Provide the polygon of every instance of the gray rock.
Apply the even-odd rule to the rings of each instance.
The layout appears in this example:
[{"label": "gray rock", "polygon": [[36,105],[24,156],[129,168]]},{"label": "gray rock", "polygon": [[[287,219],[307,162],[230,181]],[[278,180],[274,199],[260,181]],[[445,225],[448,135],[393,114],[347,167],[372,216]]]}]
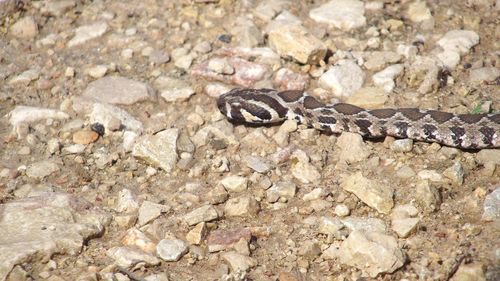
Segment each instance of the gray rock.
[{"label": "gray rock", "polygon": [[364,177],[361,172],[358,172],[345,179],[342,185],[343,189],[350,192],[354,194],[362,201],[369,206],[377,210],[378,212],[386,214],[390,212],[394,204],[393,197],[393,192],[392,188],[386,185],[376,181]]},{"label": "gray rock", "polygon": [[325,57],[327,49],[323,42],[315,37],[304,27],[297,25],[283,25],[270,31],[269,36],[269,44],[281,57],[291,57],[301,63],[306,64],[315,64],[322,60]]},{"label": "gray rock", "polygon": [[387,51],[375,51],[370,53],[367,60],[364,64],[364,65],[368,70],[377,71],[381,70],[389,64],[397,63],[398,62],[402,59],[401,55],[395,52]]},{"label": "gray rock", "polygon": [[500,219],[500,187],[497,187],[494,191],[487,195],[485,199],[483,209],[482,220],[487,221],[492,221]]},{"label": "gray rock", "polygon": [[44,160],[29,165],[26,171],[26,175],[31,178],[42,179],[50,175],[55,172],[59,171],[60,169],[58,165],[54,162],[50,160]]},{"label": "gray rock", "polygon": [[322,74],[318,81],[319,85],[323,88],[332,92],[336,96],[343,97],[347,97],[351,95],[362,87],[365,79],[365,75],[363,71],[354,61],[348,60],[340,60],[336,65],[332,66],[329,70]]},{"label": "gray rock", "polygon": [[[267,191],[267,197],[270,198],[276,197],[276,199],[279,198],[284,198],[282,199],[288,200],[294,197],[296,193],[296,185],[292,182],[285,181],[281,181],[272,185]],[[276,200],[272,200],[273,202],[278,201]]]},{"label": "gray rock", "polygon": [[318,232],[324,234],[330,235],[334,235],[336,237],[341,237],[341,233],[340,231],[345,228],[345,225],[337,218],[326,217],[322,217],[319,219],[318,228]]},{"label": "gray rock", "polygon": [[417,227],[420,220],[419,218],[404,218],[402,219],[393,219],[391,225],[393,231],[396,232],[399,237],[404,238],[408,237]]},{"label": "gray rock", "polygon": [[154,99],[154,94],[147,84],[120,76],[110,76],[108,77],[104,77],[90,83],[84,91],[82,96],[104,103],[126,105],[130,105],[141,101]]},{"label": "gray rock", "polygon": [[236,198],[232,198],[227,201],[224,207],[224,211],[226,216],[230,217],[235,216],[240,216],[244,217],[248,216],[252,217],[257,215],[260,210],[260,205],[253,197],[246,195],[240,197]]},{"label": "gray rock", "polygon": [[369,232],[353,231],[349,236],[342,244],[338,253],[340,262],[358,268],[373,278],[377,277],[381,273],[391,273],[403,266],[406,260],[405,253],[399,248],[396,238],[377,232]]},{"label": "gray rock", "polygon": [[479,163],[483,164],[492,163],[498,165],[500,165],[500,150],[498,149],[481,149],[476,155],[477,158]]},{"label": "gray rock", "polygon": [[64,193],[46,193],[42,192],[35,196],[8,202],[2,204],[2,215],[0,219],[0,280],[4,280],[14,266],[28,262],[34,265],[43,262],[43,257],[49,257],[55,254],[78,254],[82,249],[84,242],[93,237],[100,236],[111,220],[111,215],[95,207],[88,202]]},{"label": "gray rock", "polygon": [[397,77],[403,72],[404,68],[403,64],[397,64],[389,66],[383,70],[376,73],[372,76],[372,79],[375,85],[384,89],[385,93],[391,93],[395,86],[395,82],[394,81],[396,77]]},{"label": "gray rock", "polygon": [[478,68],[470,70],[469,77],[469,82],[473,84],[478,84],[488,82],[492,82],[499,78],[500,76],[500,69],[496,67],[481,67],[483,68]]},{"label": "gray rock", "polygon": [[264,159],[258,156],[248,155],[243,158],[243,160],[248,167],[255,171],[259,173],[265,173],[271,169],[271,165]]},{"label": "gray rock", "polygon": [[150,201],[144,201],[139,209],[138,216],[138,226],[142,226],[148,223],[157,218],[163,213],[165,213],[169,211],[171,207],[166,205],[160,204],[155,203]]},{"label": "gray rock", "polygon": [[119,193],[118,193],[116,205],[114,209],[118,212],[123,213],[132,213],[138,210],[139,209],[139,205],[135,197],[132,192],[128,189],[123,188]]},{"label": "gray rock", "polygon": [[162,239],[158,244],[156,250],[158,256],[162,259],[166,261],[178,261],[181,257],[187,253],[189,249],[188,245],[185,241],[178,239]]},{"label": "gray rock", "polygon": [[179,130],[175,128],[171,128],[160,132],[154,135],[149,135],[139,138],[133,148],[132,153],[133,156],[143,159],[148,162],[163,169],[167,172],[172,172],[177,161],[177,141]]},{"label": "gray rock", "polygon": [[366,23],[366,19],[364,16],[364,6],[363,2],[356,0],[332,0],[310,11],[309,16],[315,21],[321,23],[325,23],[346,31],[364,26]]},{"label": "gray rock", "polygon": [[314,259],[316,257],[320,254],[321,254],[321,249],[319,245],[316,241],[307,240],[299,245],[297,254],[301,256],[303,256],[310,259]]},{"label": "gray rock", "polygon": [[310,163],[305,161],[301,161],[300,158],[298,162],[292,164],[291,169],[290,169],[292,174],[296,179],[305,184],[310,183],[316,183],[320,181],[321,177],[321,175],[316,167]]},{"label": "gray rock", "polygon": [[86,43],[88,41],[101,36],[107,31],[108,27],[107,23],[103,22],[98,22],[93,24],[81,26],[75,29],[75,35],[68,43],[68,47],[72,47]]},{"label": "gray rock", "polygon": [[441,202],[440,194],[435,188],[431,186],[428,180],[422,180],[417,183],[415,190],[415,200],[418,206],[424,211],[428,213],[434,211],[438,209]]},{"label": "gray rock", "polygon": [[239,46],[251,48],[263,43],[264,39],[262,33],[252,20],[246,17],[240,16],[235,21],[236,25],[230,30],[231,33],[235,38]]},{"label": "gray rock", "polygon": [[201,222],[208,222],[216,219],[219,217],[216,209],[211,205],[205,205],[194,210],[184,216],[184,219],[188,225],[195,225]]},{"label": "gray rock", "polygon": [[392,151],[397,152],[410,152],[413,148],[413,140],[411,139],[398,139],[391,143],[390,148]]},{"label": "gray rock", "polygon": [[451,180],[454,184],[461,185],[463,184],[464,179],[465,171],[462,164],[459,162],[455,162],[453,165],[446,169],[443,173],[444,176]]},{"label": "gray rock", "polygon": [[117,265],[128,269],[132,268],[139,263],[148,266],[159,265],[160,261],[157,257],[141,250],[130,247],[113,247],[106,252],[106,255],[114,260]]},{"label": "gray rock", "polygon": [[249,270],[257,265],[257,262],[252,258],[233,251],[230,252],[222,253],[221,257],[230,265],[232,270],[235,272],[245,272]]}]

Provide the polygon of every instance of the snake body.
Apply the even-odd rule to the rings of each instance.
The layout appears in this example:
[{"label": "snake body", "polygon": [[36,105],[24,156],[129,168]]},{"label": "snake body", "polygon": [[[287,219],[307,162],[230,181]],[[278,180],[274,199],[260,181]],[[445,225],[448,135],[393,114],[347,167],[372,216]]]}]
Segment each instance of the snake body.
[{"label": "snake body", "polygon": [[422,110],[415,108],[381,109],[367,110],[350,104],[342,103],[328,105],[324,104],[303,91],[278,91],[270,89],[242,89],[236,88],[220,96],[217,102],[218,107],[222,114],[231,120],[239,123],[256,124],[269,124],[282,122],[286,120],[293,120],[325,132],[338,133],[345,131],[357,133],[367,138],[379,138],[387,136],[392,136],[398,138],[407,138],[427,142],[436,142],[448,146],[466,149],[496,148],[500,147],[500,114],[464,114],[460,115],[434,110]]}]

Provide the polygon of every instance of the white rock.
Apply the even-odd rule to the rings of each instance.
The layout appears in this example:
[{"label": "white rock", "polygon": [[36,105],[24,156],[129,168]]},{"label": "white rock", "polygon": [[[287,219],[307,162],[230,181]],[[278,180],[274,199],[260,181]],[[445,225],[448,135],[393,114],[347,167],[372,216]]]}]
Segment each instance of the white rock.
[{"label": "white rock", "polygon": [[309,16],[318,23],[325,23],[347,31],[353,29],[366,25],[366,19],[364,16],[364,6],[363,2],[356,0],[333,0],[310,11]]},{"label": "white rock", "polygon": [[349,163],[353,163],[362,161],[366,160],[371,153],[369,148],[367,147],[362,138],[359,134],[352,133],[348,132],[342,132],[341,136],[338,139],[336,143],[340,150],[339,156],[339,160],[345,161]]},{"label": "white rock", "polygon": [[352,216],[341,219],[341,221],[348,229],[352,231],[373,232],[386,233],[386,226],[383,220],[376,218],[372,218],[352,217]]},{"label": "white rock", "polygon": [[283,57],[291,57],[301,63],[306,64],[315,64],[322,60],[325,57],[327,49],[324,43],[309,33],[307,29],[298,25],[283,25],[270,31],[268,40],[270,47]]},{"label": "white rock", "polygon": [[449,179],[454,183],[458,185],[462,185],[464,180],[465,171],[461,163],[456,161],[453,165],[446,169],[443,173],[443,175]]},{"label": "white rock", "polygon": [[219,217],[216,209],[211,205],[205,205],[194,210],[184,216],[184,219],[188,225],[195,225],[201,222],[208,222],[216,219]]},{"label": "white rock", "polygon": [[303,200],[306,201],[310,201],[318,199],[320,199],[323,195],[324,197],[325,193],[322,188],[316,188],[311,191],[312,192],[307,193],[303,196]]},{"label": "white rock", "polygon": [[66,146],[63,148],[63,152],[69,154],[79,154],[83,153],[86,147],[86,145],[82,144],[74,144],[72,145]]},{"label": "white rock", "polygon": [[340,217],[344,217],[349,215],[350,211],[350,210],[347,205],[343,204],[339,204],[335,207],[334,212],[335,214]]},{"label": "white rock", "polygon": [[395,152],[408,152],[412,151],[413,147],[413,139],[398,139],[396,140],[390,144],[390,149]]},{"label": "white rock", "polygon": [[26,170],[26,175],[31,178],[42,179],[50,175],[55,172],[56,172],[60,170],[59,166],[54,162],[50,160],[43,160],[29,165]]},{"label": "white rock", "polygon": [[458,53],[462,55],[468,53],[471,48],[479,43],[479,36],[476,32],[468,30],[451,30],[446,33],[437,43],[446,51],[453,51]]},{"label": "white rock", "polygon": [[460,55],[458,52],[452,51],[442,51],[444,52],[439,53],[436,55],[437,57],[442,63],[445,66],[450,70],[455,69],[455,68],[460,62]]},{"label": "white rock", "polygon": [[21,18],[14,23],[10,28],[10,34],[18,38],[25,39],[31,39],[37,36],[38,34],[38,27],[33,17],[29,16],[24,16],[26,17]]},{"label": "white rock", "polygon": [[166,261],[178,261],[182,256],[186,254],[189,250],[188,244],[182,240],[178,239],[162,239],[158,244],[156,249],[157,251],[157,255],[162,259]]},{"label": "white rock", "polygon": [[338,62],[338,64],[332,67],[319,78],[318,82],[321,87],[327,90],[332,91],[334,95],[342,97],[347,97],[351,95],[356,91],[361,88],[364,82],[365,76],[363,71],[354,61],[348,60],[343,60]]},{"label": "white rock", "polygon": [[116,127],[117,122],[124,127],[124,129],[140,133],[143,131],[143,124],[138,120],[126,111],[116,106],[110,104],[100,103],[94,103],[91,108],[89,115],[91,123],[98,123],[102,124],[105,128],[107,133]]},{"label": "white rock", "polygon": [[354,194],[362,201],[369,206],[375,209],[381,213],[388,214],[394,205],[393,196],[393,192],[392,188],[386,185],[376,181],[364,177],[360,171],[350,176],[345,179],[342,184],[343,189],[350,192]]},{"label": "white rock", "polygon": [[225,215],[229,217],[236,216],[244,216],[242,217],[251,216],[256,216],[260,209],[260,205],[253,197],[246,195],[236,198],[232,198],[227,201],[224,207],[224,211]]},{"label": "white rock", "polygon": [[37,69],[29,69],[14,77],[9,81],[9,85],[28,85],[30,82],[38,79],[40,75],[40,71]]},{"label": "white rock", "polygon": [[176,67],[186,70],[188,70],[192,63],[193,59],[192,55],[188,54],[180,57],[176,59],[174,63]]},{"label": "white rock", "polygon": [[128,247],[113,247],[106,252],[106,255],[114,260],[117,265],[126,268],[131,268],[136,265],[140,263],[146,265],[158,265],[160,262],[160,260],[154,256],[145,252],[141,250]]},{"label": "white rock", "polygon": [[441,202],[441,198],[439,193],[435,188],[430,185],[428,180],[423,180],[416,183],[415,194],[415,202],[421,209],[427,213],[435,211],[439,206]]},{"label": "white rock", "polygon": [[163,213],[165,213],[169,211],[171,207],[166,205],[160,204],[155,203],[150,201],[144,201],[139,209],[138,218],[138,226],[142,226],[148,223],[157,218]]},{"label": "white rock", "polygon": [[154,135],[149,135],[139,138],[134,146],[132,153],[133,156],[143,159],[161,168],[167,172],[172,172],[177,162],[177,139],[180,131],[176,128],[172,128],[160,132]]},{"label": "white rock", "polygon": [[88,69],[87,70],[88,75],[92,77],[93,78],[101,78],[107,73],[108,69],[108,67],[104,65],[96,65],[98,66],[94,66]]},{"label": "white rock", "polygon": [[482,68],[478,68],[470,70],[469,77],[469,82],[473,84],[480,84],[486,82],[490,82],[490,83],[496,80],[500,77],[500,69],[497,67],[480,67]]},{"label": "white rock", "polygon": [[338,218],[322,217],[319,219],[318,226],[318,232],[324,234],[330,235],[334,235],[336,237],[340,237],[341,235],[340,231],[345,228],[345,226]]},{"label": "white rock", "polygon": [[129,228],[126,233],[120,240],[121,243],[126,246],[133,246],[137,247],[145,252],[153,254],[155,251],[156,247],[156,243],[148,237],[143,232],[136,228]]},{"label": "white rock", "polygon": [[247,166],[253,170],[259,173],[265,173],[271,169],[271,165],[264,159],[260,157],[256,156],[249,155],[244,157],[244,161]]},{"label": "white rock", "polygon": [[75,29],[75,35],[68,43],[68,47],[73,47],[84,43],[90,40],[101,36],[107,31],[108,27],[107,23],[103,22],[99,22],[89,25],[81,26]]},{"label": "white rock", "polygon": [[369,232],[353,231],[346,240],[342,243],[338,254],[340,262],[357,268],[367,273],[370,277],[375,278],[381,273],[391,273],[403,266],[406,259],[404,252],[399,248],[396,238],[377,232]]},{"label": "white rock", "polygon": [[221,256],[231,267],[234,273],[235,272],[245,272],[249,270],[257,265],[257,262],[252,258],[233,251],[229,252],[227,252],[222,254]]},{"label": "white rock", "polygon": [[9,118],[9,122],[12,126],[16,133],[19,127],[25,124],[31,124],[42,120],[49,119],[64,120],[69,118],[69,115],[64,112],[58,110],[52,109],[43,108],[26,106],[17,106],[5,116]]},{"label": "white rock", "polygon": [[406,218],[402,219],[393,219],[391,225],[392,229],[399,237],[404,238],[408,237],[417,227],[420,220],[419,218]]},{"label": "white rock", "polygon": [[291,170],[292,175],[301,182],[306,184],[309,183],[313,183],[317,182],[321,179],[321,175],[315,166],[308,162],[303,161],[299,161],[295,163],[292,163]]},{"label": "white rock", "polygon": [[272,185],[267,191],[267,198],[272,197],[272,194],[276,194],[279,198],[283,198],[287,200],[292,198],[295,196],[297,188],[295,184],[292,182],[281,181]]},{"label": "white rock", "polygon": [[183,80],[170,77],[160,76],[155,82],[155,86],[161,93],[160,95],[168,102],[181,101],[186,100],[194,94],[196,94],[192,86],[188,82]]},{"label": "white rock", "polygon": [[235,71],[234,67],[230,64],[226,58],[212,58],[208,63],[208,69],[217,73],[226,75],[230,75],[234,73]]},{"label": "white rock", "polygon": [[289,134],[290,133],[297,130],[298,127],[296,122],[292,120],[286,120],[280,127],[277,133],[273,135],[273,139],[275,140],[277,144],[281,146],[285,146],[288,144]]},{"label": "white rock", "polygon": [[123,189],[118,193],[116,207],[114,208],[117,212],[124,213],[132,213],[138,210],[139,209],[139,205],[135,197],[132,192],[128,189]]},{"label": "white rock", "polygon": [[412,3],[409,6],[407,14],[410,20],[414,22],[420,22],[433,19],[430,9],[427,6],[425,1],[416,1]]},{"label": "white rock", "polygon": [[375,73],[372,77],[372,79],[375,85],[384,89],[385,93],[391,93],[395,86],[395,82],[394,81],[396,77],[397,77],[403,72],[404,68],[403,64],[396,64],[390,66],[379,72]]},{"label": "white rock", "polygon": [[232,176],[228,176],[222,179],[220,182],[225,188],[226,190],[234,192],[241,192],[247,190],[248,180],[246,177],[238,176],[233,176],[235,175]]}]

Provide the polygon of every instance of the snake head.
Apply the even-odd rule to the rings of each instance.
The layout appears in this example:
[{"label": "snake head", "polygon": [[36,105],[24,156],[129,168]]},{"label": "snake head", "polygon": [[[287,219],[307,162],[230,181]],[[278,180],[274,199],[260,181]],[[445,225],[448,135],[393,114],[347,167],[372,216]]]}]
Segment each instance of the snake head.
[{"label": "snake head", "polygon": [[[271,95],[276,91],[269,89],[244,89],[236,88],[220,96],[217,102],[217,105],[221,113],[226,116],[230,120],[238,123],[257,124],[274,123],[283,121],[287,110],[283,108]],[[280,111],[279,114],[276,110],[277,107]]]}]

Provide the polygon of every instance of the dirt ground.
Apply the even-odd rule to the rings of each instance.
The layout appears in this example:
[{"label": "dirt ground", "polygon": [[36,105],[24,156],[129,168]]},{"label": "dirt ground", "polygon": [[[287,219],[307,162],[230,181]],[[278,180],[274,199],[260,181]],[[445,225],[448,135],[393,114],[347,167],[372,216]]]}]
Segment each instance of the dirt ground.
[{"label": "dirt ground", "polygon": [[[261,127],[230,124],[217,110],[216,97],[232,87],[256,87],[293,88],[293,82],[305,79],[304,89],[326,102],[345,101],[382,108],[411,107],[435,109],[456,113],[491,113],[500,111],[500,92],[498,71],[500,48],[499,1],[426,1],[420,18],[408,12],[414,1],[364,2],[365,25],[347,30],[313,20],[309,12],[328,1],[216,1],[27,1],[12,10],[0,20],[0,196],[2,205],[22,200],[35,191],[61,192],[85,200],[112,216],[101,234],[84,238],[81,252],[72,254],[61,248],[48,255],[29,256],[16,266],[9,280],[449,280],[500,280],[500,218],[484,219],[485,199],[500,186],[499,149],[463,150],[422,142],[411,143],[409,149],[399,149],[393,138],[360,141],[356,136],[323,134],[301,125],[296,128],[289,124]],[[362,87],[377,87],[371,75],[393,64],[401,64],[405,70],[394,78],[395,88],[377,98],[334,93],[320,82],[321,76],[341,59],[355,60],[366,77]],[[269,23],[285,10],[296,16],[304,28],[327,48],[326,59],[304,63],[281,53],[270,42]],[[365,62],[385,51],[397,54],[401,44],[422,57],[431,58],[441,46],[437,43],[448,31],[469,29],[479,36],[479,42],[460,53],[459,61],[453,69],[437,65],[417,70],[414,55],[400,55],[397,61],[386,61],[370,70]],[[377,264],[378,254],[384,260],[381,248],[373,248],[373,260],[366,256],[366,268],[349,260],[345,242],[356,227],[348,227],[348,219],[359,219],[363,233],[373,231],[370,219],[378,219],[384,226],[382,241],[396,241],[394,251],[404,253],[403,263],[392,270]],[[123,245],[131,229],[138,229],[156,246],[162,240],[180,239],[190,247],[175,261],[160,260],[155,265],[140,260],[129,266],[117,266],[119,258],[108,253],[114,246],[141,249],[140,242]],[[113,75],[126,78],[125,92],[133,81],[146,86],[128,102],[112,95],[106,102],[99,91],[89,94],[89,84]],[[110,103],[136,118],[143,128],[133,131],[123,118],[114,130],[107,122],[104,134],[96,127],[96,112],[88,109],[94,103]],[[173,143],[158,146],[154,154],[169,146],[173,152],[164,163],[139,154],[130,147],[148,137],[154,137],[165,131],[175,133]],[[16,125],[7,115],[19,106],[56,109],[68,115],[63,118],[45,117]],[[389,195],[376,203],[345,186],[355,174]],[[417,213],[403,218],[415,221],[406,235],[394,230],[397,206],[416,207]],[[211,77],[200,65],[215,57],[228,57],[231,68],[227,74]],[[207,204],[217,211],[216,219],[201,219],[192,225],[184,218],[192,211]],[[73,41],[78,27],[105,22],[103,31],[80,42]],[[152,220],[139,224],[145,200],[165,207]],[[284,82],[276,81],[276,73],[283,67],[298,75]],[[132,193],[131,206],[120,209],[120,194],[125,189]],[[269,58],[247,51],[265,46],[276,55]],[[199,244],[185,237],[198,226],[202,229]],[[438,69],[428,90],[420,88],[433,68]],[[265,75],[257,79],[250,75],[255,65],[265,67]],[[477,83],[471,73],[478,69],[491,71]],[[222,251],[210,250],[217,237],[223,240]],[[240,69],[230,60],[237,57],[246,60]],[[32,171],[35,163],[41,163],[41,176]],[[239,70],[248,74],[241,80],[233,79]],[[50,168],[44,159],[56,164],[53,172],[43,174]],[[12,27],[27,17],[32,21],[18,25],[19,31]],[[188,91],[188,95],[168,91],[179,88]],[[333,231],[326,221],[342,225]],[[380,273],[370,274],[372,267],[381,267]],[[125,145],[130,130],[133,144]],[[227,242],[232,232],[238,239]],[[245,199],[249,206],[237,205]]]}]

